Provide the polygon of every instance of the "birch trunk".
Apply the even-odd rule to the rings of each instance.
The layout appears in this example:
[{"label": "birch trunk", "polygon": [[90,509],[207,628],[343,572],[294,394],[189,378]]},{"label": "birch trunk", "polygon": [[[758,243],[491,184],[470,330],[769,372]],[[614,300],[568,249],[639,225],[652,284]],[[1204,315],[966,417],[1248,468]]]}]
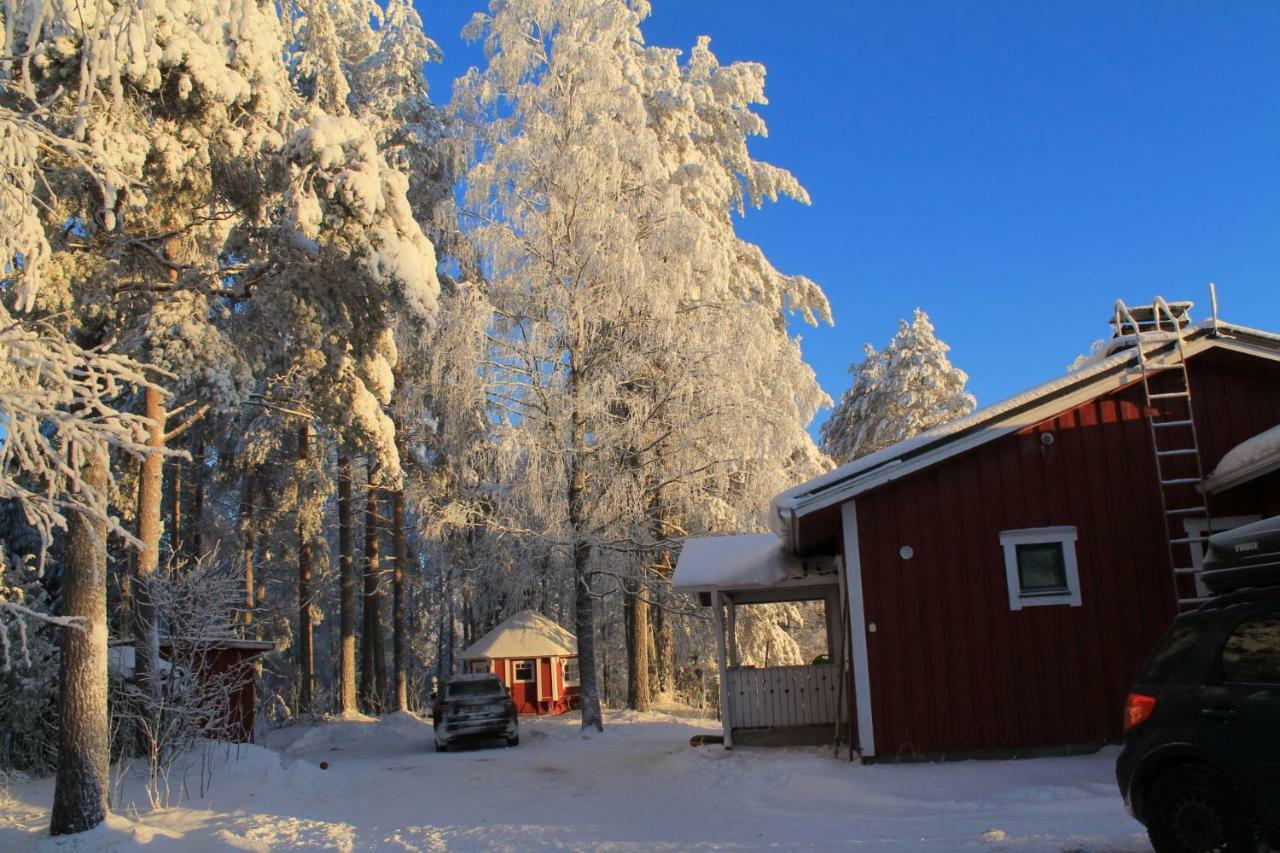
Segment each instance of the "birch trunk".
[{"label": "birch trunk", "polygon": [[[585,452],[586,432],[584,419],[576,407],[571,416],[570,468],[568,482],[568,518],[570,533],[573,538],[573,557],[575,589],[575,627],[577,636],[580,673],[581,723],[583,729],[592,728],[602,732],[603,726],[598,676],[596,664],[594,601],[589,570],[591,547],[585,540],[585,506],[586,477],[583,464]],[[580,378],[576,369],[570,368],[570,390],[573,400],[577,399],[580,392]]]},{"label": "birch trunk", "polygon": [[[51,835],[78,833],[95,827],[105,819],[107,807],[109,749],[107,691],[106,524],[72,512],[68,525],[68,540],[63,587],[63,615],[79,617],[84,621],[79,628],[60,628],[60,667],[58,761],[50,826]],[[107,448],[97,447],[89,452],[80,476],[89,489],[106,490],[108,475]]]},{"label": "birch trunk", "polygon": [[358,712],[356,677],[356,576],[353,558],[352,485],[350,458],[342,454],[338,460],[338,498],[340,589],[340,645],[338,709],[341,714],[352,714]]}]

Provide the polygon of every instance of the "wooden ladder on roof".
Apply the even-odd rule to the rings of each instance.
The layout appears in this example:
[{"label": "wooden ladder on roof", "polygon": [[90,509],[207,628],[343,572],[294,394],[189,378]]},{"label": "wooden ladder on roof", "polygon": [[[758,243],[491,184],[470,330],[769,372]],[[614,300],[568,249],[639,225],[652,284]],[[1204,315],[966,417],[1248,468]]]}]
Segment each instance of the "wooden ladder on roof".
[{"label": "wooden ladder on roof", "polygon": [[[1209,535],[1188,535],[1183,524],[1186,518],[1204,517],[1206,530],[1213,530],[1206,494],[1200,490],[1204,474],[1195,421],[1183,330],[1190,320],[1186,312],[1191,303],[1178,303],[1173,307],[1158,295],[1151,306],[1131,309],[1117,299],[1114,321],[1118,337],[1128,331],[1133,335],[1141,373],[1147,419],[1150,431],[1173,585],[1178,613],[1193,608],[1208,599],[1208,593],[1201,583],[1191,555],[1191,545],[1206,541]],[[1162,358],[1157,353],[1169,342],[1175,343],[1172,359]],[[1149,333],[1167,333],[1168,337],[1160,335],[1149,338]]]}]

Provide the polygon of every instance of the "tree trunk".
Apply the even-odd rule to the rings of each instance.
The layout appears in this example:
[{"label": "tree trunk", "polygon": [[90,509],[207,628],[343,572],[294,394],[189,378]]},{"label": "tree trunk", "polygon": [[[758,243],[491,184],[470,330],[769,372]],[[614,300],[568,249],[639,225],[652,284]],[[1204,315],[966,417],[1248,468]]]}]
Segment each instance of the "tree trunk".
[{"label": "tree trunk", "polygon": [[404,492],[402,487],[392,493],[392,530],[394,549],[392,620],[393,632],[394,711],[407,711],[408,707],[404,652],[405,640],[404,579],[407,562],[407,546],[405,530]]},{"label": "tree trunk", "polygon": [[170,558],[176,561],[184,554],[184,533],[182,525],[182,515],[184,510],[182,496],[184,459],[175,456],[169,458],[167,466],[169,470],[169,548]]},{"label": "tree trunk", "polygon": [[[58,746],[58,763],[50,825],[51,835],[78,833],[93,828],[105,819],[107,808],[109,745],[107,699],[106,524],[73,512],[69,520],[65,571],[63,577],[63,615],[83,619],[81,626],[60,628],[60,672]],[[105,491],[108,477],[108,460],[105,445],[90,450],[80,476],[88,488]]]},{"label": "tree trunk", "polygon": [[[312,602],[312,545],[309,531],[305,529],[304,521],[299,517],[298,524],[299,552],[298,557],[298,593],[299,615],[298,637],[300,684],[298,711],[301,715],[312,713],[313,686],[315,677],[313,635]],[[298,430],[298,461],[306,463],[310,453],[310,424],[304,424]]]},{"label": "tree trunk", "polygon": [[202,435],[197,435],[193,442],[192,478],[193,496],[188,522],[189,530],[187,538],[190,543],[190,554],[193,559],[199,559],[204,556],[202,530],[205,489],[205,447]]},{"label": "tree trunk", "polygon": [[360,698],[367,712],[377,714],[383,710],[381,684],[385,674],[385,660],[381,646],[380,620],[379,508],[375,484],[379,463],[369,460],[365,513],[365,557],[363,583],[363,617],[361,647]]},{"label": "tree trunk", "polygon": [[650,629],[648,591],[643,581],[638,581],[636,590],[625,592],[625,605],[628,611],[626,644],[628,661],[627,708],[639,711],[649,711],[651,706],[651,694],[649,678],[649,639]]},{"label": "tree trunk", "polygon": [[[584,730],[592,727],[599,731],[603,730],[598,674],[596,666],[595,625],[591,579],[588,570],[592,547],[585,540],[585,504],[586,478],[583,461],[586,449],[586,431],[585,422],[575,404],[571,418],[570,465],[568,489],[568,521],[573,543],[572,553],[575,585],[575,627],[577,635],[580,673],[581,725]],[[580,392],[580,377],[575,369],[570,369],[570,390],[572,399],[576,401]]]},{"label": "tree trunk", "polygon": [[158,570],[162,521],[161,517],[162,503],[165,435],[167,418],[161,390],[147,385],[143,393],[143,415],[149,420],[146,444],[151,451],[142,461],[138,483],[137,506],[137,536],[142,545],[136,554],[132,635],[135,649],[135,674],[139,684],[151,699],[153,707],[157,706],[160,697],[158,628],[149,586]]},{"label": "tree trunk", "polygon": [[670,549],[663,549],[660,563],[655,570],[657,584],[660,591],[655,591],[654,595],[657,605],[652,612],[654,657],[653,668],[656,689],[660,695],[669,695],[674,692],[675,651],[673,623],[667,608],[672,604],[668,591],[672,573]]},{"label": "tree trunk", "polygon": [[[244,487],[240,509],[240,515],[242,542],[242,561],[244,565],[244,606],[243,622],[247,629],[254,626],[255,592],[255,569],[256,545],[253,525],[256,482],[256,470],[246,465]],[[253,628],[253,634],[256,638],[259,632],[257,628]]]},{"label": "tree trunk", "polygon": [[343,714],[357,713],[356,660],[356,578],[353,556],[352,484],[350,458],[341,454],[338,459],[338,486],[339,549],[340,583],[340,645],[338,711]]}]

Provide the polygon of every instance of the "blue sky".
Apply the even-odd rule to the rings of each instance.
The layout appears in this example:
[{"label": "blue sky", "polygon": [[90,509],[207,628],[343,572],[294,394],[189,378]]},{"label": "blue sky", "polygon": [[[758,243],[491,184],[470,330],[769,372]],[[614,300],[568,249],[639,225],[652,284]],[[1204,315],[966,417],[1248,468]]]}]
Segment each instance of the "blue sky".
[{"label": "blue sky", "polygon": [[[811,207],[785,202],[748,213],[739,233],[760,245],[781,270],[809,275],[823,286],[834,308],[835,327],[795,327],[824,388],[835,398],[849,385],[847,367],[867,341],[881,347],[916,305],[927,310],[982,405],[1050,379],[1103,335],[1114,299],[1192,298],[1197,319],[1208,311],[1207,282],[1217,281],[1223,318],[1280,331],[1280,2],[1096,2],[779,2],[775,0],[653,0],[653,14],[644,29],[649,44],[687,48],[704,33],[722,62],[753,59],[768,68],[768,137],[752,144],[757,156],[794,171],[814,197]],[[436,101],[446,100],[454,77],[484,57],[457,34],[481,2],[417,2],[426,28],[445,50],[445,63],[427,69]]]}]

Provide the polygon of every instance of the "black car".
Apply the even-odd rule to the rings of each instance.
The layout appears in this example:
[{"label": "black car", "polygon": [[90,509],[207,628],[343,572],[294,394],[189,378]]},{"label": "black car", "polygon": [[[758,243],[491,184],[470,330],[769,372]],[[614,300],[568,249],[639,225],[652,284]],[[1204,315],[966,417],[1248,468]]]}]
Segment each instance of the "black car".
[{"label": "black car", "polygon": [[1280,517],[1276,517],[1212,537],[1202,579],[1215,596],[1194,611],[1179,616],[1144,667],[1126,701],[1124,745],[1116,764],[1117,779],[1128,810],[1145,825],[1156,851],[1255,851],[1262,845],[1280,849]]},{"label": "black car", "polygon": [[447,682],[441,695],[436,697],[432,711],[435,751],[446,751],[451,746],[463,740],[502,739],[511,747],[519,744],[518,719],[515,706],[507,689],[495,675],[478,673],[453,676]]}]

